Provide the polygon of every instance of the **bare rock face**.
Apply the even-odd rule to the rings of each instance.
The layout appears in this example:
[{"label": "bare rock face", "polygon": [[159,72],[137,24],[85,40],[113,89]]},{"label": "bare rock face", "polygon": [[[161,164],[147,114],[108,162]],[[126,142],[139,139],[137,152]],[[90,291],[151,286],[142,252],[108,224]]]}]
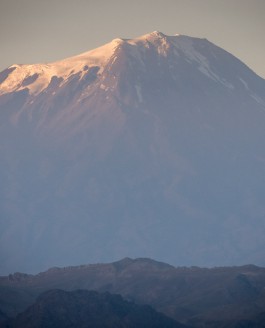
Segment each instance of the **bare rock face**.
[{"label": "bare rock face", "polygon": [[83,263],[109,261],[128,256],[152,257],[177,265],[193,265],[208,266],[252,263],[264,266],[265,232],[264,218],[265,170],[264,164],[265,112],[265,82],[235,57],[206,40],[182,36],[167,36],[157,31],[138,38],[129,40],[116,39],[100,48],[55,63],[32,65],[14,65],[0,74],[0,225],[0,248],[1,274],[17,271],[37,272],[56,265],[63,266]]}]

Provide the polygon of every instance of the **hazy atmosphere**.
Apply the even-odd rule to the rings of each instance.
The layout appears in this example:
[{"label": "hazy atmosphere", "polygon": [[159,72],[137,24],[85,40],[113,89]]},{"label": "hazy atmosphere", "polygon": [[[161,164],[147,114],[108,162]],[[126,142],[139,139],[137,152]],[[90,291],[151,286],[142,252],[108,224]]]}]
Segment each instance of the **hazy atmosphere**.
[{"label": "hazy atmosphere", "polygon": [[157,1],[132,2],[128,1],[57,1],[3,0],[1,4],[1,65],[2,69],[15,63],[45,63],[41,65],[14,65],[0,74],[0,105],[1,109],[0,148],[0,192],[1,228],[0,249],[2,272],[21,270],[33,272],[55,265],[65,265],[114,260],[124,257],[149,257],[177,265],[213,266],[251,263],[264,265],[265,202],[263,198],[265,182],[264,163],[264,135],[265,81],[253,72],[264,75],[264,1],[217,1],[213,0]]},{"label": "hazy atmosphere", "polygon": [[265,328],[265,67],[264,62],[265,0],[259,0],[105,0],[0,0],[0,37],[1,47],[0,70],[0,328],[38,327],[179,328]]},{"label": "hazy atmosphere", "polygon": [[265,27],[265,1],[261,0],[167,0],[159,1],[147,0],[143,1],[115,0],[108,1],[104,0],[49,0],[45,1],[35,0],[0,0],[0,40],[1,48],[0,71],[15,63],[26,64],[59,60],[97,47],[117,37],[126,38],[133,38],[157,30],[169,35],[181,34],[205,38],[232,53],[253,69],[258,74],[264,77],[265,73],[264,57],[265,53],[264,31]]}]

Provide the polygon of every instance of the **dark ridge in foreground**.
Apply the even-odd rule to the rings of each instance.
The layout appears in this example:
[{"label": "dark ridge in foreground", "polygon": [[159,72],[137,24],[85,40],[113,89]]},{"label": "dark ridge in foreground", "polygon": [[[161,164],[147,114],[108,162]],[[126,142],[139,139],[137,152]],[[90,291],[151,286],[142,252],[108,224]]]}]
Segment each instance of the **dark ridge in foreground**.
[{"label": "dark ridge in foreground", "polygon": [[3,326],[13,328],[39,328],[43,327],[48,328],[98,328],[162,328],[184,328],[185,326],[177,323],[172,319],[167,317],[163,314],[157,312],[149,306],[145,305],[137,305],[131,302],[126,301],[119,295],[112,295],[109,293],[100,293],[93,291],[79,290],[68,292],[61,290],[51,290],[40,295],[35,303],[22,313],[17,316],[14,320]]},{"label": "dark ridge in foreground", "polygon": [[221,267],[212,269],[193,267],[184,267],[176,268],[167,264],[144,258],[134,259],[126,258],[122,260],[107,264],[94,264],[61,268],[52,268],[36,275],[17,273],[0,278],[0,309],[7,316],[14,317],[19,313],[24,311],[28,306],[32,305],[40,294],[51,289],[75,290],[80,289],[119,294],[127,300],[133,301],[138,304],[147,304],[177,321],[190,326],[214,328],[229,327],[257,327],[250,325],[264,320],[265,298],[265,268],[249,265],[238,267]]}]

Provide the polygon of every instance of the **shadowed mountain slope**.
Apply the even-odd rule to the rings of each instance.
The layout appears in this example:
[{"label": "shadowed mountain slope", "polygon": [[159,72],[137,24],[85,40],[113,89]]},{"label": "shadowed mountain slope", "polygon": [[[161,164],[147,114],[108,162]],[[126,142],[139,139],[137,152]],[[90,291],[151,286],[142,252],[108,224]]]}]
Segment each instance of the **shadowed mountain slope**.
[{"label": "shadowed mountain slope", "polygon": [[264,266],[265,234],[265,165],[265,81],[236,58],[207,40],[178,35],[167,36],[159,32],[154,32],[135,39],[117,39],[99,48],[74,57],[53,63],[30,65],[13,65],[0,74],[0,248],[1,274],[17,271],[38,272],[55,265],[64,266],[90,262],[107,262],[127,256],[136,257],[152,257],[177,265],[196,265],[203,266],[255,264]]},{"label": "shadowed mountain slope", "polygon": [[250,265],[239,267],[224,267],[209,269],[195,267],[189,268],[175,268],[170,265],[148,259],[133,259],[126,258],[120,261],[108,264],[98,264],[61,268],[53,268],[45,272],[35,275],[28,275],[18,273],[0,278],[0,309],[9,316],[14,316],[18,313],[23,311],[34,302],[40,293],[56,288],[67,290],[83,289],[90,290],[96,290],[100,292],[108,292],[122,295],[125,299],[134,301],[138,304],[146,304],[182,323],[196,327],[235,327],[238,322],[242,323],[260,321],[265,307],[265,269]]},{"label": "shadowed mountain slope", "polygon": [[117,295],[112,295],[108,293],[100,294],[96,292],[80,290],[69,292],[58,290],[51,290],[39,296],[35,303],[24,312],[20,314],[12,321],[8,327],[17,328],[55,328],[53,327],[62,328],[121,328],[162,328],[185,328],[186,326],[180,324],[162,314],[155,311],[149,306],[142,306],[123,300],[121,296]]}]

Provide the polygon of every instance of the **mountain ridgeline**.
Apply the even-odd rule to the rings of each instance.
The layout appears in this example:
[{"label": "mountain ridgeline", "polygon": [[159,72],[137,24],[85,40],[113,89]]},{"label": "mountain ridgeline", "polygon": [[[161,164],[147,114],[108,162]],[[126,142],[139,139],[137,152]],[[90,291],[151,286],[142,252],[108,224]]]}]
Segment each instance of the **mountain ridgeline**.
[{"label": "mountain ridgeline", "polygon": [[[61,268],[56,267],[35,275],[17,273],[0,278],[0,327],[6,327],[5,322],[13,323],[13,327],[57,327],[89,327],[90,322],[99,323],[103,326],[107,323],[117,325],[123,322],[125,327],[134,327],[135,324],[143,325],[156,327],[155,322],[162,327],[175,327],[173,323],[158,315],[149,306],[176,321],[175,325],[180,323],[189,327],[204,328],[260,328],[265,326],[265,268],[249,265],[238,267],[223,267],[210,269],[194,267],[189,268],[183,267],[176,268],[170,265],[149,259],[140,258],[136,259],[125,258],[119,261],[107,264],[94,264]],[[123,298],[114,295],[119,293]],[[92,290],[97,291],[93,293],[87,292]]]},{"label": "mountain ridgeline", "polygon": [[232,55],[207,40],[180,35],[166,36],[158,31],[133,39],[116,39],[101,47],[77,56],[53,63],[28,65],[12,65],[0,74],[0,225],[0,248],[1,274],[19,271],[35,273],[55,265],[64,266],[92,262],[105,262],[124,257],[151,257],[178,265],[214,266],[218,265],[265,264],[265,203],[264,199],[265,191],[265,81]]}]

